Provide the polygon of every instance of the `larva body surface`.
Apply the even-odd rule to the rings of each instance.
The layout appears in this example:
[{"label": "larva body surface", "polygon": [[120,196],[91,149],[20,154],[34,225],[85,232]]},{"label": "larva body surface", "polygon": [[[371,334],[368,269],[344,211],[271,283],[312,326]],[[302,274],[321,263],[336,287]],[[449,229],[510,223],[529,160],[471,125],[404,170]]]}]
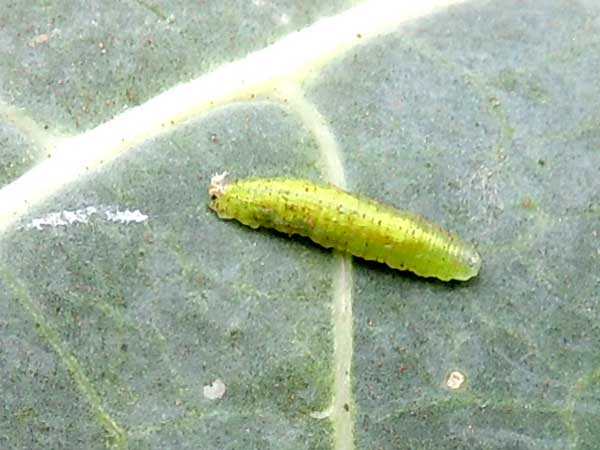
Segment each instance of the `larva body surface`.
[{"label": "larva body surface", "polygon": [[407,270],[424,277],[433,277],[443,280],[467,280],[477,275],[481,265],[480,257],[474,247],[418,215],[391,207],[373,200],[360,197],[335,187],[316,184],[305,180],[276,178],[270,179],[258,178],[242,179],[230,184],[224,183],[224,174],[213,177],[209,192],[213,198],[210,206],[222,219],[234,219],[253,228],[266,227],[285,233],[302,235],[327,248],[333,248],[366,259],[384,263],[395,269]]}]

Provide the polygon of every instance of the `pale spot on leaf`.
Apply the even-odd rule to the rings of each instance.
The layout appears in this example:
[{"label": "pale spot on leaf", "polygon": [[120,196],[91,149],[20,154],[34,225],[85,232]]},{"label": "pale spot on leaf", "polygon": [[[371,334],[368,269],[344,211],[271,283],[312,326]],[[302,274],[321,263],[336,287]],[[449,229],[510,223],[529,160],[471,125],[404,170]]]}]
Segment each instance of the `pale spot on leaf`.
[{"label": "pale spot on leaf", "polygon": [[29,46],[33,48],[34,48],[40,45],[47,44],[49,41],[49,35],[44,33],[36,36],[29,41]]},{"label": "pale spot on leaf", "polygon": [[465,381],[465,375],[458,371],[454,371],[449,374],[449,375],[447,379],[446,384],[449,389],[455,390],[461,388]]},{"label": "pale spot on leaf", "polygon": [[221,399],[224,395],[226,391],[226,387],[224,383],[219,379],[217,379],[210,384],[203,387],[203,393],[204,397],[210,400],[214,400]]}]

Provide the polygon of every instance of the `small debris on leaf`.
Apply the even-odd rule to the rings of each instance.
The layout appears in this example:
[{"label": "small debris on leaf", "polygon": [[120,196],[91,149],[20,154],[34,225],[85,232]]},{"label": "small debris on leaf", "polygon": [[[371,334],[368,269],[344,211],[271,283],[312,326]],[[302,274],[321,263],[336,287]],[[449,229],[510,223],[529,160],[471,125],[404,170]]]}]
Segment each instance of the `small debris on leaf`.
[{"label": "small debris on leaf", "polygon": [[47,34],[42,34],[35,36],[29,43],[29,47],[34,48],[40,45],[47,44],[49,41],[49,35]]},{"label": "small debris on leaf", "polygon": [[465,379],[465,375],[458,371],[454,371],[449,374],[449,375],[447,379],[446,384],[449,389],[455,390],[460,388],[464,383]]},{"label": "small debris on leaf", "polygon": [[203,393],[204,397],[210,400],[214,400],[221,399],[224,395],[226,391],[226,387],[224,383],[220,379],[216,379],[211,384],[203,386]]}]

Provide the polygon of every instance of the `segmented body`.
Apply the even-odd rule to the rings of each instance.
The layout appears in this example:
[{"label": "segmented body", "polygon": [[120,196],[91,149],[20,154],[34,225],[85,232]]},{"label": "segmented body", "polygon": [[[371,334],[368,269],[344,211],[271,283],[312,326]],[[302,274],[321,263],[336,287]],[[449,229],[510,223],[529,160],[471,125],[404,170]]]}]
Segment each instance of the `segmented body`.
[{"label": "segmented body", "polygon": [[361,197],[332,186],[320,185],[305,180],[277,178],[271,179],[255,178],[238,180],[230,184],[224,183],[224,174],[214,177],[209,191],[213,199],[210,206],[222,219],[235,219],[253,228],[266,227],[285,233],[302,235],[327,248],[333,248],[369,260],[379,261],[393,268],[410,271],[424,277],[435,277],[442,280],[467,280],[477,275],[481,264],[480,256],[472,245],[416,214],[400,210],[373,200]]}]

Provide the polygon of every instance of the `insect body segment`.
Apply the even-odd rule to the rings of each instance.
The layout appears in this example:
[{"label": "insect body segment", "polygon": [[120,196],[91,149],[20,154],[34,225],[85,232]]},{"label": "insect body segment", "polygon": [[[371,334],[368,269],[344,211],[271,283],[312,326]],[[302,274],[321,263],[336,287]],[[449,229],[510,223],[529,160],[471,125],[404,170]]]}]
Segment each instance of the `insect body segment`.
[{"label": "insect body segment", "polygon": [[391,207],[373,200],[361,197],[332,186],[319,185],[305,180],[276,178],[270,179],[257,178],[243,179],[225,185],[224,175],[216,175],[211,181],[210,193],[213,198],[210,206],[222,219],[235,219],[253,228],[266,227],[285,233],[302,235],[327,248],[334,248],[368,260],[376,260],[396,269],[408,270],[425,277],[435,277],[445,281],[453,279],[466,280],[476,276],[482,263],[474,247],[418,215]]}]

